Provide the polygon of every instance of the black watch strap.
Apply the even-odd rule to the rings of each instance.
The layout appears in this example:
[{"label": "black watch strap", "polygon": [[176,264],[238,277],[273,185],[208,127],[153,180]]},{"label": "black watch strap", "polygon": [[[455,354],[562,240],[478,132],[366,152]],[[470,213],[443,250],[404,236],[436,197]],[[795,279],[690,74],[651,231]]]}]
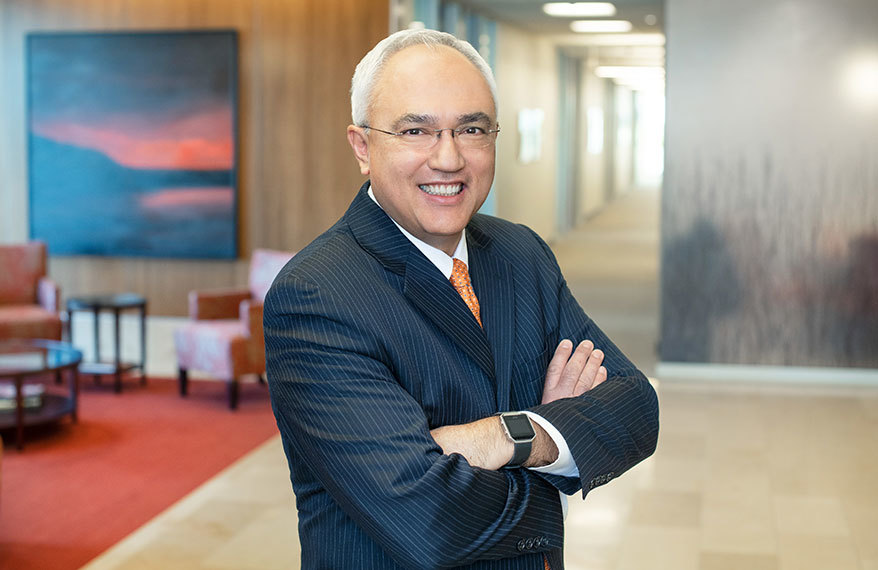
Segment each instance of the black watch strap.
[{"label": "black watch strap", "polygon": [[514,442],[514,451],[513,456],[510,460],[504,467],[507,468],[516,468],[521,466],[529,457],[531,453],[532,443],[532,439],[531,441],[521,442]]},{"label": "black watch strap", "polygon": [[497,414],[500,418],[501,423],[508,439],[512,442],[514,446],[513,455],[509,462],[503,467],[507,468],[516,468],[521,466],[529,457],[531,453],[532,445],[535,434],[530,418],[524,412],[507,412]]}]

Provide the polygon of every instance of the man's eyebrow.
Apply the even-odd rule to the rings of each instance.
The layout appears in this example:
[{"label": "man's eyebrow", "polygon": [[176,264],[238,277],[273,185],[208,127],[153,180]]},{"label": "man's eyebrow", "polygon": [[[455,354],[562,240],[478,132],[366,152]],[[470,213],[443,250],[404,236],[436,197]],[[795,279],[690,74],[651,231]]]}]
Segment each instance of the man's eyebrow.
[{"label": "man's eyebrow", "polygon": [[[396,120],[390,128],[394,130],[398,130],[404,126],[415,125],[436,125],[438,122],[438,118],[432,115],[427,114],[407,113]],[[491,124],[492,120],[490,116],[484,112],[479,111],[458,116],[458,124],[484,123]]]},{"label": "man's eyebrow", "polygon": [[490,124],[492,122],[491,118],[487,113],[483,112],[475,112],[459,116],[458,119],[459,124],[476,123],[482,122]]},{"label": "man's eyebrow", "polygon": [[394,130],[398,130],[405,125],[421,125],[436,124],[437,120],[435,116],[423,114],[409,113],[398,118],[390,128]]}]

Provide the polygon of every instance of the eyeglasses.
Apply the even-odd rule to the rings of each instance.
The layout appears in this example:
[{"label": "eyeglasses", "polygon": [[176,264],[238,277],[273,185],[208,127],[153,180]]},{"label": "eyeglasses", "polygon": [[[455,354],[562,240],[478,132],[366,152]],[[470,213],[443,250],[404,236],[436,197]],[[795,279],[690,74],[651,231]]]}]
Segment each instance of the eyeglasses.
[{"label": "eyeglasses", "polygon": [[416,150],[423,151],[432,149],[438,142],[443,131],[450,131],[452,138],[456,140],[461,149],[481,149],[493,145],[500,130],[499,124],[495,129],[487,129],[483,127],[474,125],[468,125],[457,128],[434,129],[425,127],[412,127],[399,132],[395,132],[379,129],[366,125],[361,127],[396,137],[406,145]]}]

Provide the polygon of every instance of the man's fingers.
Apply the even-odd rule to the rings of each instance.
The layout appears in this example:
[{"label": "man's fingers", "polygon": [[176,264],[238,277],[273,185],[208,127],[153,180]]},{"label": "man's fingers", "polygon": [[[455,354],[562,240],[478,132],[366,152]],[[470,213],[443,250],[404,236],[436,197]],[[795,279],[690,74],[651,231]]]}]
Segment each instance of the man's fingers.
[{"label": "man's fingers", "polygon": [[568,394],[572,394],[593,350],[593,343],[588,340],[581,341],[567,362],[561,375],[560,384],[560,388]]},{"label": "man's fingers", "polygon": [[608,374],[607,370],[604,366],[600,366],[595,381],[592,386],[592,389],[607,380]]},{"label": "man's fingers", "polygon": [[554,389],[559,384],[562,373],[573,349],[573,342],[567,339],[563,339],[556,348],[555,352],[548,366],[546,376],[545,389]]},{"label": "man's fingers", "polygon": [[595,386],[604,356],[604,353],[598,349],[594,349],[591,353],[580,375],[573,391],[573,395],[577,396],[591,389]]},{"label": "man's fingers", "polygon": [[607,369],[601,365],[605,354],[600,350],[595,349],[593,342],[589,340],[585,340],[579,343],[574,351],[572,342],[566,339],[560,342],[550,362],[547,370],[542,403],[547,403],[562,398],[581,395],[607,379]]}]

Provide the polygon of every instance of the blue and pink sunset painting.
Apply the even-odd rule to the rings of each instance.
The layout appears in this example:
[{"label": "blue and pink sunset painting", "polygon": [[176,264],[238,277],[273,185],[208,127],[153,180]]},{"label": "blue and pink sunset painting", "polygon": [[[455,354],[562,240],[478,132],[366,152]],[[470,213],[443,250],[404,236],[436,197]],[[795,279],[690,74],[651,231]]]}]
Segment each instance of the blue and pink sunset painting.
[{"label": "blue and pink sunset painting", "polygon": [[233,258],[237,255],[236,198],[236,103],[237,45],[235,33],[230,31],[189,32],[29,34],[28,39],[28,117],[31,238],[47,240],[51,254],[196,258]]}]

